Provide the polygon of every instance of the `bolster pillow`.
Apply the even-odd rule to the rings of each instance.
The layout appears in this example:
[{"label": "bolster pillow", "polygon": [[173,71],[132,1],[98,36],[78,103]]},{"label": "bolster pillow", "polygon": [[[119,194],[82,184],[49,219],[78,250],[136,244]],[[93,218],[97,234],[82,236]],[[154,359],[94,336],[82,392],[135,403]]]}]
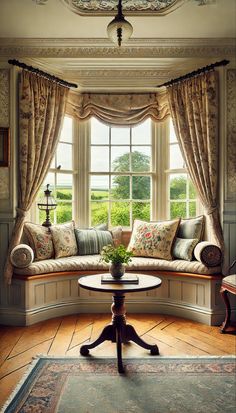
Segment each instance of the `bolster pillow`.
[{"label": "bolster pillow", "polygon": [[207,241],[203,241],[198,243],[194,249],[194,255],[197,260],[202,263],[208,267],[216,267],[220,265],[222,261],[222,254],[221,250],[218,246],[211,243]]},{"label": "bolster pillow", "polygon": [[31,247],[26,244],[19,244],[11,251],[10,258],[12,265],[19,268],[25,268],[27,267],[33,262],[34,258],[34,253]]}]

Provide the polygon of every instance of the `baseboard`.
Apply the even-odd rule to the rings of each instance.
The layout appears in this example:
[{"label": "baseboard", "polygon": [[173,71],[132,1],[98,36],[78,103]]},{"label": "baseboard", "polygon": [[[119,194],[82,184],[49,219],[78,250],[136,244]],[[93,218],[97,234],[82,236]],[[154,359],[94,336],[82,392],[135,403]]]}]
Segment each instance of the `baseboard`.
[{"label": "baseboard", "polygon": [[[110,313],[110,302],[106,301],[91,301],[87,300],[83,302],[67,302],[49,306],[25,311],[14,308],[2,308],[0,314],[0,324],[18,326],[27,326],[49,319],[67,315],[83,313]],[[132,302],[130,301],[126,303],[127,317],[128,320],[129,313],[151,313],[171,315],[188,319],[209,325],[219,325],[223,322],[225,314],[223,309],[213,312],[205,308],[199,308],[187,306],[178,303],[154,302]],[[236,309],[232,311],[232,319],[236,318]]]}]

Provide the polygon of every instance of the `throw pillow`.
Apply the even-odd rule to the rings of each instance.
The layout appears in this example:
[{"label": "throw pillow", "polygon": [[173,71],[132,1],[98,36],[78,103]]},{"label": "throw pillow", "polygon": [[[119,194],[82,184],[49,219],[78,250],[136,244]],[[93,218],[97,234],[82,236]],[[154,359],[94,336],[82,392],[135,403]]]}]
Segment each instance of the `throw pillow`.
[{"label": "throw pillow", "polygon": [[115,227],[114,227],[110,230],[112,237],[114,245],[117,246],[121,244],[122,242],[122,226],[117,226]]},{"label": "throw pillow", "polygon": [[137,220],[134,221],[133,229],[129,245],[127,250],[133,252],[134,256],[153,257],[168,260],[172,260],[172,255],[171,253],[173,241],[174,241],[179,224],[179,219],[175,220],[162,222],[152,222],[150,223]]},{"label": "throw pillow", "polygon": [[24,232],[27,237],[30,246],[33,250],[34,251],[35,261],[43,260],[52,258],[54,255],[54,250],[53,245],[52,236],[48,229],[49,228],[47,228],[43,226],[31,223],[26,222],[24,225]]},{"label": "throw pillow", "polygon": [[18,268],[25,268],[27,267],[33,262],[34,258],[34,253],[32,249],[29,245],[25,244],[19,244],[11,251],[10,258],[12,265]]},{"label": "throw pillow", "polygon": [[216,267],[222,264],[222,254],[221,250],[218,246],[211,243],[212,242],[205,241],[201,241],[203,242],[198,243],[195,248],[194,251],[194,255],[197,260],[201,262],[208,267]]},{"label": "throw pillow", "polygon": [[179,259],[188,260],[186,261],[191,261],[193,257],[193,253],[194,249],[198,242],[198,239],[188,239],[176,238],[174,243],[173,250],[173,257]]},{"label": "throw pillow", "polygon": [[73,256],[77,254],[77,245],[75,236],[74,231],[74,222],[69,222],[71,223],[60,224],[51,226],[50,228],[52,235],[53,242],[55,251],[55,258],[67,257],[68,256]]},{"label": "throw pillow", "polygon": [[204,216],[199,216],[199,217],[188,219],[181,219],[181,220],[177,234],[178,239],[179,238],[190,239],[197,239],[200,241],[202,237],[204,229]]},{"label": "throw pillow", "polygon": [[87,229],[75,229],[75,234],[77,242],[78,248],[78,255],[86,255],[99,254],[104,245],[113,244],[113,241],[112,236],[110,232],[105,230]]}]

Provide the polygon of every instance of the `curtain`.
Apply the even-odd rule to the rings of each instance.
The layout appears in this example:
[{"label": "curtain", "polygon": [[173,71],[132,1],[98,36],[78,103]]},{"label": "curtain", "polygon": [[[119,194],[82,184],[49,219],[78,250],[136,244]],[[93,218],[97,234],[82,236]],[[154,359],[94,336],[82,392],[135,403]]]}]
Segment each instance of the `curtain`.
[{"label": "curtain", "polygon": [[19,163],[18,204],[17,213],[4,272],[4,276],[8,284],[10,285],[13,269],[9,259],[10,252],[20,241],[22,233],[25,215],[30,208],[44,180],[49,168],[56,149],[65,112],[66,102],[68,95],[68,89],[42,77],[30,72],[22,71],[19,87]]},{"label": "curtain", "polygon": [[123,126],[126,125],[134,125],[140,123],[149,117],[154,121],[164,121],[169,115],[169,107],[166,93],[158,94],[154,93],[132,94],[108,94],[102,93],[98,94],[94,93],[90,94],[88,93],[78,94],[70,91],[66,107],[66,113],[70,116],[80,121],[87,120],[91,117],[94,116],[104,123]]},{"label": "curtain", "polygon": [[223,236],[220,220],[218,202],[219,172],[218,117],[218,73],[214,71],[210,71],[175,84],[168,87],[167,91],[170,111],[180,148],[191,179],[195,186],[200,199],[209,217],[215,239],[218,245],[223,249],[224,245]]}]

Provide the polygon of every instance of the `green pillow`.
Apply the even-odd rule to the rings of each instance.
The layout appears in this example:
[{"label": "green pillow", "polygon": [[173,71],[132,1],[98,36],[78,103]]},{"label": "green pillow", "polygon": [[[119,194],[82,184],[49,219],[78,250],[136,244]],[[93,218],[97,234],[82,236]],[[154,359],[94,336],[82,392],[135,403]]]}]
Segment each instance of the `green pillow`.
[{"label": "green pillow", "polygon": [[204,228],[204,216],[199,216],[199,217],[188,219],[181,219],[181,221],[177,232],[177,236],[178,238],[189,239],[197,239],[200,241],[202,237]]},{"label": "green pillow", "polygon": [[99,254],[104,245],[113,244],[113,241],[111,233],[109,231],[92,229],[75,229],[75,234],[78,247],[78,255],[88,255]]},{"label": "green pillow", "polygon": [[186,261],[191,261],[193,257],[193,252],[195,247],[198,243],[198,239],[186,239],[176,238],[175,241],[173,249],[173,257],[179,259],[188,260]]}]

